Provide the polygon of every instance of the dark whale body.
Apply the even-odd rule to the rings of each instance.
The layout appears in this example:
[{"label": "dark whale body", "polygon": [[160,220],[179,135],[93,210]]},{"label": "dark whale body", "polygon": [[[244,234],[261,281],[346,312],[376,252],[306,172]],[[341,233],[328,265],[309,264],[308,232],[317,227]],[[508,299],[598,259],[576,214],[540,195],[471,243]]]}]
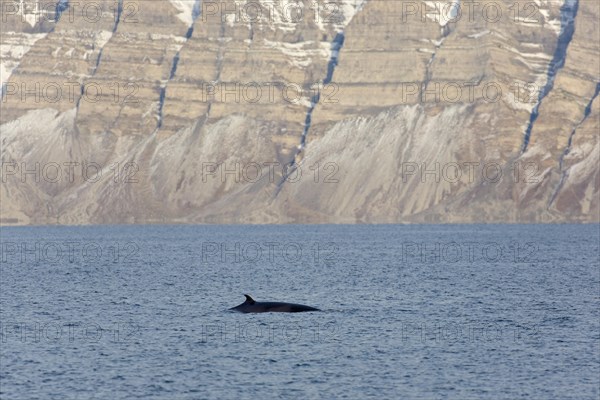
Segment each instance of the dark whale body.
[{"label": "dark whale body", "polygon": [[247,298],[245,302],[237,306],[230,309],[231,310],[246,313],[282,312],[286,312],[290,313],[294,312],[319,311],[319,309],[305,305],[280,302],[256,302],[250,295],[243,295]]}]

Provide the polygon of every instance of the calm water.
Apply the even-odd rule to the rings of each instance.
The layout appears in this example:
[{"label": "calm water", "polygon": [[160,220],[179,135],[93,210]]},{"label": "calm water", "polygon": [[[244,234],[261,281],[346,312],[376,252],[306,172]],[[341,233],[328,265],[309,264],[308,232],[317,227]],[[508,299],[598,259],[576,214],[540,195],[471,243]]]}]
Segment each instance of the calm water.
[{"label": "calm water", "polygon": [[[432,226],[137,226],[2,228],[0,390],[2,399],[265,399],[269,398],[540,399],[598,399],[600,379],[600,328],[599,225],[509,226],[494,225]],[[324,312],[291,314],[238,314],[226,310],[241,303],[246,292],[258,300],[289,301],[320,307]]]}]

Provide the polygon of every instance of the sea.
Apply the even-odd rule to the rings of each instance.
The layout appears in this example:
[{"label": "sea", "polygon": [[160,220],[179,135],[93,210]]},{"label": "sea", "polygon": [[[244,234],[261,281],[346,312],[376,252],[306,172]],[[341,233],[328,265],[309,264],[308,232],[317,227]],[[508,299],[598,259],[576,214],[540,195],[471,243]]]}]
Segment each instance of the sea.
[{"label": "sea", "polygon": [[[600,225],[581,225],[173,225],[2,227],[0,231],[0,399],[221,399],[578,399],[600,398]],[[244,293],[259,301],[283,301],[319,307],[320,312],[243,314],[228,310],[244,302]]]}]

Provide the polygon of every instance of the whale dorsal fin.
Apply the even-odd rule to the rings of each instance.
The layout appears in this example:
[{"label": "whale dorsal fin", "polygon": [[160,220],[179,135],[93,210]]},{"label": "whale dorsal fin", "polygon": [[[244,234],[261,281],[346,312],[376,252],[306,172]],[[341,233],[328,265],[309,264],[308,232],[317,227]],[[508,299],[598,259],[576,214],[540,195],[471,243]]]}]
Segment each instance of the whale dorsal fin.
[{"label": "whale dorsal fin", "polygon": [[246,297],[246,303],[253,304],[255,303],[255,300],[249,295],[245,294],[244,296]]}]

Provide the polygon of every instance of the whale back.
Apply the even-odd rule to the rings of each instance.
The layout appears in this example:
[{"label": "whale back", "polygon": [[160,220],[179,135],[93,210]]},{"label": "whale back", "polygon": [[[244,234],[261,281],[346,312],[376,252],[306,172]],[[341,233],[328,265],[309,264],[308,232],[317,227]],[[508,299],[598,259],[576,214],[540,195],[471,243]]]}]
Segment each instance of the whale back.
[{"label": "whale back", "polygon": [[313,307],[300,304],[280,302],[257,302],[249,295],[245,294],[245,302],[229,310],[233,310],[244,313],[253,313],[276,312],[285,312],[289,313],[311,311],[321,311],[318,309]]}]

